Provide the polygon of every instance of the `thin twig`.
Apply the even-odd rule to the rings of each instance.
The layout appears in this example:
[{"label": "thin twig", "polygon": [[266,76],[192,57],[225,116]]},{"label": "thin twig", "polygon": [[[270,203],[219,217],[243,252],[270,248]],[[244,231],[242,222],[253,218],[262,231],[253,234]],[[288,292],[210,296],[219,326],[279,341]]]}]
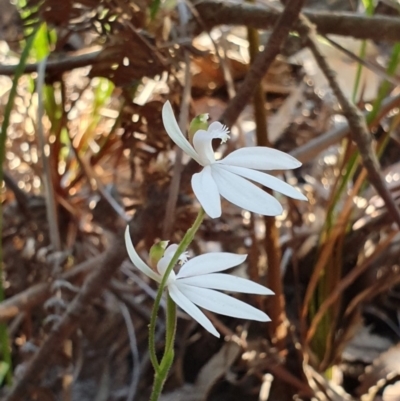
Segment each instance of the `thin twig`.
[{"label": "thin twig", "polygon": [[[346,122],[313,139],[289,153],[303,163],[311,161],[320,153],[329,147],[341,141],[345,137],[350,134],[350,129],[348,123]],[[378,121],[385,115],[392,110],[400,106],[400,95],[389,97],[383,101],[377,120]],[[370,128],[376,126],[376,120],[370,124]]]},{"label": "thin twig", "polygon": [[[86,50],[86,53],[78,52],[66,53],[61,55],[57,55],[47,61],[46,71],[50,73],[61,73],[75,69],[95,64],[101,51],[97,46],[94,51],[92,48]],[[17,65],[0,65],[0,75],[13,76],[15,73]],[[24,74],[32,73],[38,71],[38,63],[33,63],[25,65]]]},{"label": "thin twig", "polygon": [[51,169],[48,155],[46,153],[42,118],[44,114],[44,104],[43,95],[47,58],[44,58],[38,65],[37,91],[38,99],[37,122],[37,128],[38,140],[40,148],[43,167],[43,180],[46,204],[46,211],[49,229],[50,240],[54,251],[61,251],[61,243],[55,194]]},{"label": "thin twig", "polygon": [[49,157],[46,153],[45,145],[45,141],[43,129],[43,123],[42,119],[44,114],[43,96],[44,80],[46,69],[47,57],[38,63],[38,77],[36,82],[38,99],[37,122],[37,131],[40,150],[42,158],[43,168],[43,180],[46,203],[46,213],[49,226],[50,241],[54,251],[61,251],[61,246],[60,231],[58,225],[58,216],[56,202],[54,192],[53,178],[51,172]]},{"label": "thin twig", "polygon": [[316,61],[329,83],[341,107],[350,127],[351,137],[357,145],[364,166],[368,173],[369,180],[384,201],[389,212],[400,229],[400,212],[390,192],[380,171],[380,166],[376,155],[373,149],[372,136],[368,129],[365,119],[361,112],[344,94],[337,83],[336,76],[319,50],[315,38],[314,40],[315,33],[314,29],[305,17],[301,17],[301,24],[299,24],[299,32],[312,53]]},{"label": "thin twig", "polygon": [[379,64],[371,62],[368,59],[362,58],[358,56],[341,45],[341,44],[325,35],[322,37],[327,41],[334,47],[346,55],[347,57],[368,69],[379,77],[391,83],[396,86],[400,86],[400,79],[395,76],[389,75],[386,71],[384,67]]},{"label": "thin twig", "polygon": [[229,103],[226,109],[220,119],[223,123],[229,127],[233,125],[252,97],[258,85],[279,53],[282,45],[297,19],[301,10],[304,0],[289,0],[284,10],[280,15],[263,51],[259,53],[250,68],[246,76],[235,97]]},{"label": "thin twig", "polygon": [[128,334],[133,363],[132,376],[131,382],[129,388],[129,392],[126,401],[133,401],[135,397],[138,386],[140,375],[141,373],[140,368],[140,364],[139,353],[137,345],[135,330],[129,310],[126,305],[122,302],[118,302],[118,304],[124,319]]}]

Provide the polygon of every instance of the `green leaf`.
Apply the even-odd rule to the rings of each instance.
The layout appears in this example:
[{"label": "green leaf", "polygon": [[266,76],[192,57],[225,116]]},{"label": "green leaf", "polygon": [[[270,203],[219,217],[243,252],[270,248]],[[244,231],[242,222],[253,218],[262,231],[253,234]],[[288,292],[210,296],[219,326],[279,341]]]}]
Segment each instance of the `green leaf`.
[{"label": "green leaf", "polygon": [[50,51],[49,34],[48,35],[47,23],[42,23],[35,37],[32,49],[32,53],[38,62],[42,60],[49,55]]}]

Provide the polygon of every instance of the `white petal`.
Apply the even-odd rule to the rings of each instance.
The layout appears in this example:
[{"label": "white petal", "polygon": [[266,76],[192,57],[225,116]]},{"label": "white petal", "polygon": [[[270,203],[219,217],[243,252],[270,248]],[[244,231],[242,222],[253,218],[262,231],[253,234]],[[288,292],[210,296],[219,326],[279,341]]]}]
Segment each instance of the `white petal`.
[{"label": "white petal", "polygon": [[[167,269],[171,259],[163,258],[161,258],[159,262],[157,264],[157,269],[158,273],[163,277]],[[167,283],[171,283],[170,282],[175,280],[176,279],[176,275],[174,271],[172,269],[171,272],[169,274]]]},{"label": "white petal", "polygon": [[272,216],[280,215],[283,209],[279,202],[275,198],[252,183],[241,177],[221,168],[219,164],[212,164],[212,170],[213,178],[217,184],[220,194],[230,202],[242,208],[261,215]]},{"label": "white petal", "polygon": [[199,157],[196,152],[192,146],[182,133],[176,120],[173,112],[172,107],[169,101],[164,104],[162,111],[162,117],[164,126],[166,131],[175,144],[179,147],[186,153],[200,164]]},{"label": "white petal", "polygon": [[150,278],[158,282],[161,282],[161,277],[156,273],[145,263],[143,261],[139,256],[134,247],[132,243],[129,230],[129,226],[128,225],[125,231],[125,242],[128,254],[132,262],[139,270]]},{"label": "white petal", "polygon": [[214,252],[205,254],[195,257],[184,264],[177,275],[177,278],[183,278],[218,272],[237,266],[244,262],[248,255],[242,255],[230,253],[222,252]]},{"label": "white petal", "polygon": [[274,293],[270,289],[252,281],[242,278],[227,274],[215,273],[213,274],[209,274],[179,279],[179,283],[181,283],[198,287],[220,290],[231,292],[235,292],[251,294],[268,295],[273,295]]},{"label": "white petal", "polygon": [[183,310],[195,320],[208,331],[216,337],[220,337],[220,335],[211,322],[200,309],[196,306],[184,295],[182,293],[176,285],[170,285],[168,288],[170,296],[175,303]]},{"label": "white petal", "polygon": [[157,271],[163,276],[168,266],[178,247],[178,245],[176,244],[170,244],[165,250],[163,255],[157,264]]},{"label": "white petal", "polygon": [[215,161],[214,151],[212,147],[212,142],[213,136],[210,132],[203,130],[199,130],[194,134],[193,141],[193,145],[195,150],[199,156],[201,163],[203,166],[211,164]]},{"label": "white petal", "polygon": [[170,258],[171,260],[177,250],[179,246],[178,244],[171,244],[165,249],[163,257]]},{"label": "white petal", "polygon": [[224,164],[260,170],[289,169],[299,168],[302,163],[290,155],[272,148],[264,147],[246,147],[234,151],[219,162]]},{"label": "white petal", "polygon": [[221,216],[221,201],[217,186],[212,176],[211,170],[211,166],[207,166],[199,173],[194,174],[191,181],[193,190],[199,202],[209,217],[213,218],[217,218]]},{"label": "white petal", "polygon": [[229,137],[229,129],[224,125],[217,121],[211,123],[208,128],[207,130],[213,137],[213,139],[221,139],[222,141],[226,141]]},{"label": "white petal", "polygon": [[186,285],[177,280],[175,284],[186,297],[195,304],[203,308],[216,313],[228,316],[250,320],[265,321],[270,321],[270,318],[263,312],[243,302],[232,297],[214,290]]},{"label": "white petal", "polygon": [[[162,276],[164,276],[165,272],[167,269],[175,253],[178,248],[178,244],[170,244],[165,250],[163,257],[158,261],[157,265],[157,269],[158,273]],[[176,276],[174,271],[172,270],[169,275],[168,280],[168,282],[175,280]]]},{"label": "white petal", "polygon": [[223,169],[251,180],[263,185],[273,190],[281,193],[287,196],[295,199],[304,200],[309,200],[303,194],[293,187],[285,182],[275,177],[262,172],[242,167],[231,166],[220,164],[219,167]]}]

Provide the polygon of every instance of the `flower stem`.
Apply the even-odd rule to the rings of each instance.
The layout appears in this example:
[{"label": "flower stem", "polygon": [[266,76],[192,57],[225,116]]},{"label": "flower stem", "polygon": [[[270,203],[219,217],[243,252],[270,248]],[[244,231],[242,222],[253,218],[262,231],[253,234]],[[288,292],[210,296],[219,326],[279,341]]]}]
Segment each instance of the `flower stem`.
[{"label": "flower stem", "polygon": [[162,391],[162,389],[166,380],[168,372],[172,364],[174,357],[174,351],[173,349],[165,355],[164,353],[163,362],[163,366],[160,365],[160,371],[156,372],[151,395],[150,397],[150,401],[158,401]]},{"label": "flower stem", "polygon": [[174,341],[176,329],[176,305],[174,301],[172,299],[168,293],[167,300],[167,315],[166,334],[165,353],[169,352],[174,346]]},{"label": "flower stem", "polygon": [[174,355],[174,343],[176,328],[176,306],[168,294],[167,306],[166,338],[164,356],[159,364],[155,350],[155,335],[158,312],[162,296],[170,273],[178,261],[181,254],[185,251],[192,241],[204,218],[205,214],[204,210],[201,208],[198,213],[196,219],[191,228],[189,228],[179,245],[166,270],[161,282],[157,293],[152,311],[149,328],[149,349],[151,361],[155,370],[155,377],[150,401],[157,401],[161,393],[164,384],[173,361]]}]

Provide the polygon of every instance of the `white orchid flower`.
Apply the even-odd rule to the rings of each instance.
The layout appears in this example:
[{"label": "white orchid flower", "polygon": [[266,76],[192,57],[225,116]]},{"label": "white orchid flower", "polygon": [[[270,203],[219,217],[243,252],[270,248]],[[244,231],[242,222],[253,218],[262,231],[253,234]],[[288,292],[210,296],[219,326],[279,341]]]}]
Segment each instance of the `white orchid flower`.
[{"label": "white orchid flower", "polygon": [[[219,252],[217,253],[210,253],[198,256],[186,262],[187,258],[186,252],[180,258],[180,262],[184,262],[178,273],[171,271],[166,284],[169,294],[175,303],[209,332],[217,337],[221,337],[211,322],[199,308],[200,307],[216,313],[237,318],[253,320],[265,322],[271,319],[263,312],[243,302],[215,290],[265,295],[273,295],[272,291],[265,287],[249,280],[226,274],[221,274],[220,272],[243,263],[247,256],[230,253]],[[150,278],[160,283],[165,272],[178,246],[174,243],[166,248],[163,257],[157,262],[157,273],[141,259],[132,244],[128,226],[125,232],[125,239],[127,251],[132,262],[139,270]]]},{"label": "white orchid flower", "polygon": [[298,168],[301,164],[298,160],[283,152],[267,147],[250,147],[238,149],[221,160],[216,160],[212,146],[212,139],[221,139],[223,144],[229,137],[229,130],[219,122],[213,122],[206,131],[200,129],[193,136],[193,147],[182,133],[174,116],[171,105],[168,101],[163,105],[162,116],[165,129],[175,144],[196,161],[205,168],[199,173],[194,174],[191,181],[193,190],[198,200],[205,211],[211,218],[221,217],[221,204],[220,195],[230,202],[242,208],[261,215],[274,216],[282,214],[282,206],[275,198],[247,180],[253,181],[292,198],[302,200],[308,200],[305,196],[288,184],[278,178],[256,170],[278,170]]}]

